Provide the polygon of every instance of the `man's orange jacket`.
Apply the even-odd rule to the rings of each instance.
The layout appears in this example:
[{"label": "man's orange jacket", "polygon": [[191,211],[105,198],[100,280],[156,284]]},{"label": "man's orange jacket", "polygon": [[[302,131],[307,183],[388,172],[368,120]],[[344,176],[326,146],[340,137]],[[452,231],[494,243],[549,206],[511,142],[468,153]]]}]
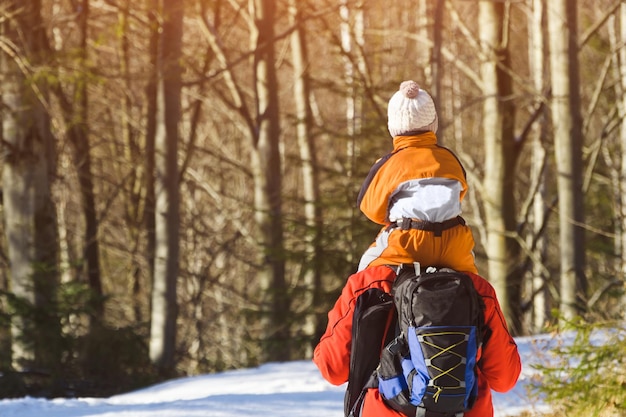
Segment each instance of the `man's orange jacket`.
[{"label": "man's orange jacket", "polygon": [[[478,397],[474,406],[464,417],[490,417],[494,415],[491,390],[506,392],[514,387],[521,371],[521,363],[516,344],[509,333],[493,287],[483,278],[475,274],[467,273],[472,279],[477,290],[485,302],[485,323],[491,331],[491,335],[478,354]],[[350,276],[333,308],[328,314],[328,326],[315,350],[313,360],[326,380],[335,385],[340,385],[348,381],[351,348],[352,320],[357,297],[369,288],[379,288],[390,293],[396,273],[388,266],[374,266],[366,269]],[[377,388],[368,389],[364,402],[361,417],[400,417],[404,415],[385,405]]]}]

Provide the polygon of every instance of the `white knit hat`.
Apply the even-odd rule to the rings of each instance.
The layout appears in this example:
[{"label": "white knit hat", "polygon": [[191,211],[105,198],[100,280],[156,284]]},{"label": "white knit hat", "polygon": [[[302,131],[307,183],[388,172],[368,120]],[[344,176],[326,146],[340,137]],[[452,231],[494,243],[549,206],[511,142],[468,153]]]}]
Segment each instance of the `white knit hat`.
[{"label": "white knit hat", "polygon": [[420,89],[419,85],[413,81],[405,81],[401,83],[399,90],[391,98],[388,105],[388,128],[391,135],[395,137],[411,132],[420,131],[431,131],[436,133],[438,128],[438,118],[434,103],[430,95],[424,90]]}]

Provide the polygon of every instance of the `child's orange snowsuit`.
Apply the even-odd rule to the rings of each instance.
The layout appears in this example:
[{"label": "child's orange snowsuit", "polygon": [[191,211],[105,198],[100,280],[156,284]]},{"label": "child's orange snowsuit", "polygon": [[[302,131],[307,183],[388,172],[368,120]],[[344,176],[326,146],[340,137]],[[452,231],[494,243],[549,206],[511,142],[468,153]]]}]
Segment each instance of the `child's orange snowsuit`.
[{"label": "child's orange snowsuit", "polygon": [[[485,326],[489,328],[490,335],[477,355],[478,371],[478,396],[472,409],[464,414],[464,417],[494,417],[491,390],[506,392],[514,387],[521,371],[521,363],[516,344],[509,333],[493,287],[484,279],[478,275],[469,273],[476,289],[485,302]],[[328,323],[326,331],[315,349],[313,360],[326,380],[335,385],[341,385],[348,380],[350,365],[352,326],[355,303],[358,296],[370,288],[379,288],[390,293],[396,274],[391,268],[384,266],[378,266],[365,269],[350,276],[333,308],[328,314]],[[377,388],[371,388],[366,393],[360,417],[407,417],[386,406]]]},{"label": "child's orange snowsuit", "polygon": [[376,239],[364,254],[359,265],[359,270],[376,265],[409,263],[417,261],[424,266],[446,267],[459,271],[477,273],[473,255],[474,241],[471,230],[460,216],[461,202],[467,191],[465,172],[458,158],[448,149],[438,145],[435,133],[429,131],[409,136],[396,136],[393,140],[394,152],[377,170],[373,169],[363,185],[359,198],[359,209],[373,222],[384,225]]}]

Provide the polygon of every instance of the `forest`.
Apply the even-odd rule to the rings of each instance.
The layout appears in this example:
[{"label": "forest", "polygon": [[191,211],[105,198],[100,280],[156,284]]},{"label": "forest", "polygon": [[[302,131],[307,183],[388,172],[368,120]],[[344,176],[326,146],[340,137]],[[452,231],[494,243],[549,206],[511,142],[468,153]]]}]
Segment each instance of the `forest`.
[{"label": "forest", "polygon": [[326,325],[326,314],[380,228],[359,212],[355,199],[372,163],[393,148],[387,125],[387,102],[403,80],[414,80],[432,95],[439,114],[438,142],[454,151],[466,168],[469,191],[463,202],[463,216],[473,230],[478,271],[494,285],[511,332],[516,336],[542,333],[561,320],[581,318],[587,322],[622,318],[625,303],[626,237],[626,3],[618,0],[231,0],[0,0],[1,197],[0,252],[0,379],[0,395],[109,395],[167,378],[241,368],[268,362],[309,358]]}]

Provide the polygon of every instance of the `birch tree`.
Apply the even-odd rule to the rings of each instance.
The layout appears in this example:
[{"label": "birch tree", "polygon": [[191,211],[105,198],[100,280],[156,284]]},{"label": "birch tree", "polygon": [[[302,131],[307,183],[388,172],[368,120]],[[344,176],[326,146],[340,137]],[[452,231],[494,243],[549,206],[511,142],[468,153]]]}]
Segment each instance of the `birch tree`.
[{"label": "birch tree", "polygon": [[518,149],[514,134],[515,108],[511,99],[513,90],[509,69],[509,48],[508,6],[501,2],[484,1],[479,3],[480,40],[483,57],[481,72],[483,92],[483,108],[482,123],[485,151],[485,173],[482,186],[487,238],[485,246],[488,258],[488,276],[495,288],[505,316],[514,333],[521,331],[520,294],[521,279],[514,267],[520,251],[516,238],[516,215],[515,184]]},{"label": "birch tree", "polygon": [[[443,61],[441,52],[443,45],[443,23],[445,4],[445,0],[436,0],[434,8],[433,19],[433,46],[431,56],[432,80],[433,85],[432,90],[433,99],[436,109],[441,109],[442,97],[443,67]],[[445,124],[438,129],[438,143],[444,146],[445,130]]]},{"label": "birch tree", "polygon": [[259,254],[258,263],[260,268],[257,274],[261,288],[263,316],[261,322],[264,350],[262,356],[265,361],[287,360],[290,354],[289,330],[284,319],[289,310],[286,289],[282,208],[282,174],[279,147],[280,135],[278,89],[274,48],[275,1],[270,0],[248,0],[254,23],[251,32],[251,48],[253,52],[253,69],[256,82],[254,88],[256,106],[255,119],[256,129],[253,137],[252,160],[251,166],[254,182],[254,201],[255,219],[258,229]]},{"label": "birch tree", "polygon": [[163,0],[160,4],[162,23],[161,34],[159,41],[157,68],[158,73],[157,90],[157,107],[155,142],[155,243],[154,275],[152,290],[150,345],[150,359],[165,376],[173,372],[175,363],[177,303],[176,287],[179,268],[179,200],[178,145],[180,138],[179,125],[181,121],[181,63],[183,24],[183,3],[172,0]]},{"label": "birch tree", "polygon": [[552,92],[551,108],[556,162],[557,190],[559,206],[560,290],[560,309],[565,318],[571,318],[583,311],[587,285],[584,273],[585,258],[584,237],[584,219],[582,183],[582,124],[580,108],[580,89],[577,34],[577,15],[578,9],[576,0],[555,0],[548,3],[547,13],[550,53],[550,69]]},{"label": "birch tree", "polygon": [[[341,52],[344,65],[344,77],[346,89],[345,113],[347,142],[346,153],[348,164],[346,168],[346,176],[348,180],[353,179],[355,175],[356,159],[359,153],[358,144],[359,135],[363,126],[362,114],[363,106],[362,88],[358,87],[363,83],[359,83],[360,75],[365,74],[365,63],[362,54],[364,47],[364,6],[362,1],[355,1],[341,0],[339,9],[341,21],[340,27]],[[346,233],[346,239],[349,245],[354,246],[354,224],[360,217],[355,207],[351,204],[348,214],[351,224]],[[351,263],[354,250],[349,250],[347,261]],[[356,201],[356,197],[352,201]]]},{"label": "birch tree", "polygon": [[[321,237],[323,226],[321,209],[317,155],[312,130],[312,115],[310,103],[310,91],[309,56],[307,48],[307,33],[305,24],[306,18],[300,9],[301,5],[297,0],[290,0],[290,21],[294,28],[291,38],[291,42],[294,78],[294,95],[296,115],[296,134],[302,167],[301,168],[305,226],[304,237],[305,246],[304,251],[305,256],[303,270],[301,274],[305,292],[304,306],[308,312],[304,320],[304,336],[315,343],[314,338],[322,324],[318,316],[321,294],[321,276],[322,256]],[[313,344],[305,348],[306,356],[311,356]]]},{"label": "birch tree", "polygon": [[148,276],[152,281],[154,277],[156,244],[156,222],[155,167],[155,149],[157,118],[158,64],[159,58],[159,26],[158,6],[159,0],[146,0],[146,10],[149,10],[148,21],[148,56],[149,68],[145,90],[146,114],[146,125],[144,133],[145,149],[145,155],[143,164],[145,175],[144,181],[145,195],[144,227],[146,234],[146,262],[148,266]]},{"label": "birch tree", "polygon": [[[545,108],[543,104],[538,124],[534,129],[533,135],[531,163],[531,186],[532,198],[531,231],[527,246],[533,255],[531,272],[530,289],[532,308],[530,326],[532,331],[539,331],[543,329],[548,319],[548,278],[544,264],[546,257],[546,240],[543,235],[547,213],[546,190],[547,172],[547,153],[546,146],[547,134],[546,129],[548,120]],[[529,5],[530,6],[528,31],[529,37],[529,61],[534,92],[543,99],[542,95],[545,90],[546,81],[547,52],[545,46],[545,0],[530,0]]]}]

